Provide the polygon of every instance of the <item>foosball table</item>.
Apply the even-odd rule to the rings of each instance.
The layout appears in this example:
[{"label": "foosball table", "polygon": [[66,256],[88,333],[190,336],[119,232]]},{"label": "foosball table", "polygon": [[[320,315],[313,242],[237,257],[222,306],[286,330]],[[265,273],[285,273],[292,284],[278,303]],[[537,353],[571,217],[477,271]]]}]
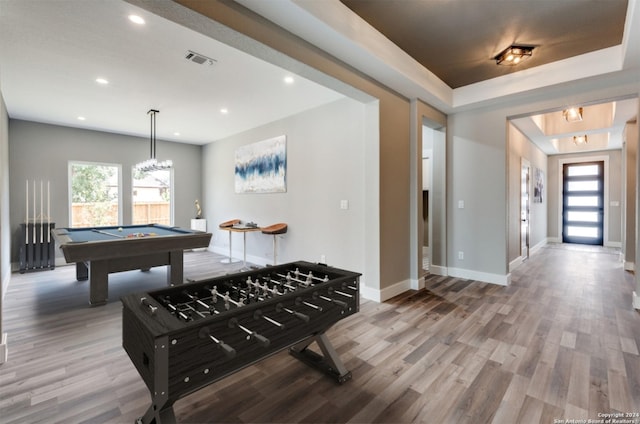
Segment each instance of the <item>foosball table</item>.
[{"label": "foosball table", "polygon": [[[326,331],[338,321],[357,312],[359,308],[359,280],[360,274],[323,265],[300,261],[195,282],[145,293],[123,296],[123,347],[150,391],[153,403],[136,423],[159,424],[175,423],[174,402],[183,397],[280,351],[288,348],[291,355],[329,375],[341,384],[351,378],[326,335]],[[321,355],[308,348],[314,341],[319,346]]]}]

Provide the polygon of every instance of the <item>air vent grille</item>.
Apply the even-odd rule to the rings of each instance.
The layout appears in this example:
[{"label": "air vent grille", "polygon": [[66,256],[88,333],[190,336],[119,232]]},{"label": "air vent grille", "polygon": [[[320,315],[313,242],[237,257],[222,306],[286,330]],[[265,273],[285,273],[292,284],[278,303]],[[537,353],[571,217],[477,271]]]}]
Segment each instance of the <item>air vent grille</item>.
[{"label": "air vent grille", "polygon": [[206,64],[212,66],[218,62],[214,59],[208,57],[199,53],[189,50],[188,51],[185,57],[188,60],[200,65]]}]

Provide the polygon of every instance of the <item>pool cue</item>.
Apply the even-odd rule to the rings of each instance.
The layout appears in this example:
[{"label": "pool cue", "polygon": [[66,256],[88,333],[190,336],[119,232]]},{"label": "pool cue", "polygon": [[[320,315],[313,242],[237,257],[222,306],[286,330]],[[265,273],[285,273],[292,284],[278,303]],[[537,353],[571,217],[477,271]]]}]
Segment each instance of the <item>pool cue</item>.
[{"label": "pool cue", "polygon": [[[41,179],[40,192],[40,215],[37,215],[34,211],[34,234],[35,238],[34,242],[35,246],[35,259],[34,268],[41,268],[43,255],[42,254],[42,222],[43,200],[43,182]],[[40,225],[38,230],[38,225],[37,220],[38,216],[40,217]],[[34,188],[35,191],[35,185]]]},{"label": "pool cue", "polygon": [[121,238],[125,238],[125,236],[124,235],[120,235],[105,231],[96,229],[92,229],[93,232],[96,232],[101,234],[108,235],[114,237]]},{"label": "pool cue", "polygon": [[40,225],[40,242],[42,245],[43,241],[44,218],[43,211],[43,180],[41,180],[41,187],[40,216],[41,220]]},{"label": "pool cue", "polygon": [[26,184],[26,204],[25,225],[25,244],[28,245],[29,238],[28,235],[28,223],[29,217],[28,219],[29,203],[29,184],[27,179]]},{"label": "pool cue", "polygon": [[50,182],[48,179],[47,186],[47,242],[50,243],[51,239],[50,241],[51,233],[50,235],[51,225],[50,204]]}]

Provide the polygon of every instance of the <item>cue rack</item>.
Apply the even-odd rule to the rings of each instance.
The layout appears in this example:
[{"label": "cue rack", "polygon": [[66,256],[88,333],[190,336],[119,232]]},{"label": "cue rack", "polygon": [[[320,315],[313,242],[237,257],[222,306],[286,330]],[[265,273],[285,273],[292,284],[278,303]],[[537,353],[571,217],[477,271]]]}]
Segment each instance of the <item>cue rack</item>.
[{"label": "cue rack", "polygon": [[55,267],[55,242],[51,235],[51,230],[55,227],[55,223],[51,222],[50,207],[50,182],[47,180],[46,189],[46,215],[44,210],[45,196],[45,192],[44,181],[40,181],[39,205],[37,201],[37,185],[35,180],[32,181],[32,192],[30,197],[30,183],[27,179],[25,195],[26,200],[25,217],[25,222],[21,224],[21,242],[19,263],[20,265],[20,273],[49,269],[53,270]]}]

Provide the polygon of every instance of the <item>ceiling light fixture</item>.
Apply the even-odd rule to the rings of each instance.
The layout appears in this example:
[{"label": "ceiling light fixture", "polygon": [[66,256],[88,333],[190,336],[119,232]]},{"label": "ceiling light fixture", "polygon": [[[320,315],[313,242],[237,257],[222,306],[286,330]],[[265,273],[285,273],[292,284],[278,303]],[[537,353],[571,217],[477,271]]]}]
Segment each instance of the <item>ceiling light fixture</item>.
[{"label": "ceiling light fixture", "polygon": [[151,109],[146,113],[150,115],[151,126],[150,129],[150,159],[136,164],[136,170],[143,172],[148,172],[152,171],[170,169],[172,166],[172,160],[166,160],[159,163],[156,158],[156,114],[160,112],[157,110]]},{"label": "ceiling light fixture", "polygon": [[228,114],[228,109],[226,108],[221,108],[220,111],[221,114]]},{"label": "ceiling light fixture", "polygon": [[573,136],[573,142],[576,146],[589,143],[588,142],[587,134],[582,136]]},{"label": "ceiling light fixture", "polygon": [[564,118],[567,122],[578,122],[583,120],[583,108],[581,107],[577,108],[573,107],[568,109],[563,110],[562,114]]},{"label": "ceiling light fixture", "polygon": [[496,60],[497,65],[504,65],[513,66],[518,64],[532,56],[532,52],[535,46],[517,45],[512,45],[507,48],[494,57],[494,60]]},{"label": "ceiling light fixture", "polygon": [[106,79],[101,77],[97,77],[95,81],[100,84],[102,85],[106,85],[110,82]]},{"label": "ceiling light fixture", "polygon": [[128,19],[132,22],[136,24],[141,25],[145,24],[145,20],[141,17],[137,15],[132,14],[128,16]]},{"label": "ceiling light fixture", "polygon": [[284,77],[284,82],[287,84],[293,84],[294,82],[294,78],[291,76],[288,76]]}]

